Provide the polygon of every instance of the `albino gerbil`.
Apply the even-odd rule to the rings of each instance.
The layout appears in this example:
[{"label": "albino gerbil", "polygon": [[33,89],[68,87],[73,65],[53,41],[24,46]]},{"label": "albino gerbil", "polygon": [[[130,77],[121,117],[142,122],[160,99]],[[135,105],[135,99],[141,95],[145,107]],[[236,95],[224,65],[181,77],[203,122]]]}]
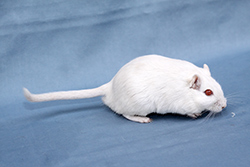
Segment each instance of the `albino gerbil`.
[{"label": "albino gerbil", "polygon": [[151,122],[151,119],[145,116],[151,113],[160,113],[158,114],[175,113],[185,115],[195,118],[201,115],[202,111],[207,110],[214,113],[222,112],[220,111],[227,106],[227,101],[223,93],[221,86],[211,76],[208,66],[205,63],[202,69],[186,61],[169,58],[157,55],[147,55],[132,60],[121,68],[111,81],[97,88],[82,90],[56,92],[41,94],[32,94],[24,87],[24,94],[27,99],[32,102],[73,99],[90,98],[98,96],[103,96],[102,98],[103,102],[115,112],[122,115],[126,118],[132,121],[143,123]]}]

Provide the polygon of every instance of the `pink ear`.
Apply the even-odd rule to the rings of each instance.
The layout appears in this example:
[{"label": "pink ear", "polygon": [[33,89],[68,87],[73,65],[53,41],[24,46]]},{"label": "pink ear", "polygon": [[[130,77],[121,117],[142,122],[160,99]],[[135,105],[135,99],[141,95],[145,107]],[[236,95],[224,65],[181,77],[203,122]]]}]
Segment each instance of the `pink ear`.
[{"label": "pink ear", "polygon": [[209,73],[207,74],[211,75],[210,70],[207,64],[205,64],[203,65],[203,69],[204,69]]},{"label": "pink ear", "polygon": [[190,82],[190,88],[198,90],[200,89],[201,83],[200,78],[195,74],[192,78]]}]

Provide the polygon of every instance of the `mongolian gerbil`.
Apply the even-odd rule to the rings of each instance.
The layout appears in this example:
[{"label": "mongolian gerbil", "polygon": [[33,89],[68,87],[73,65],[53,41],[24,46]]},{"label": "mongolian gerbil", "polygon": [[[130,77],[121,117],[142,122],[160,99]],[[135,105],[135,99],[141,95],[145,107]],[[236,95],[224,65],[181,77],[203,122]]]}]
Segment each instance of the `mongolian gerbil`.
[{"label": "mongolian gerbil", "polygon": [[129,62],[121,68],[111,81],[97,88],[82,90],[56,92],[41,94],[32,94],[24,87],[24,94],[27,99],[32,102],[36,102],[73,99],[90,98],[98,96],[103,96],[102,98],[103,102],[115,112],[122,115],[129,120],[144,123],[151,122],[151,119],[145,116],[151,113],[157,113],[162,114],[171,113],[175,113],[183,115],[187,115],[193,118],[200,116],[202,111],[207,110],[214,113],[222,112],[220,111],[227,106],[227,101],[219,84],[211,76],[209,68],[205,63],[202,69],[186,61],[169,58],[157,55],[149,55],[139,57]]}]

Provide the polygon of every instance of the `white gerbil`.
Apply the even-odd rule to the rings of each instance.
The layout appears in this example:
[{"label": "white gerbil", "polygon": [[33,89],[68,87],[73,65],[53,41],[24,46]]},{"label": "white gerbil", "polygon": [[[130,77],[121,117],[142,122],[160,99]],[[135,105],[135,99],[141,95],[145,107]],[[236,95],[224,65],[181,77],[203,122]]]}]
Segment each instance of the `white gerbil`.
[{"label": "white gerbil", "polygon": [[227,101],[219,84],[211,76],[209,68],[205,63],[202,69],[186,61],[169,58],[157,55],[147,55],[132,60],[121,68],[111,81],[97,88],[91,89],[71,91],[56,92],[41,94],[32,94],[24,87],[24,94],[27,99],[32,102],[73,99],[90,98],[98,96],[103,96],[102,98],[103,102],[115,112],[122,115],[129,120],[144,123],[151,122],[151,119],[145,116],[151,113],[157,113],[162,114],[171,113],[175,113],[183,115],[187,115],[193,118],[201,115],[202,111],[207,110],[214,113],[222,112],[220,111],[227,106]]}]

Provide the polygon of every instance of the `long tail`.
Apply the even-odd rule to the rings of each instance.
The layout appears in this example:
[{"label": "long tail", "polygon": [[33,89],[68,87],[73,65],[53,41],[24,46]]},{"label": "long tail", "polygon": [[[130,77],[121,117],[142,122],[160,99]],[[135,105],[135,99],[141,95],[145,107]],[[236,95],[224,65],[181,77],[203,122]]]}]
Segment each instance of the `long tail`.
[{"label": "long tail", "polygon": [[108,84],[105,84],[101,86],[93,89],[78,90],[70,91],[65,91],[55,92],[40,94],[34,94],[30,93],[28,89],[24,88],[23,89],[24,95],[26,98],[28,100],[32,102],[41,102],[45,101],[64,100],[68,100],[79,99],[90,98],[100,96],[106,95],[105,94],[107,87]]}]

